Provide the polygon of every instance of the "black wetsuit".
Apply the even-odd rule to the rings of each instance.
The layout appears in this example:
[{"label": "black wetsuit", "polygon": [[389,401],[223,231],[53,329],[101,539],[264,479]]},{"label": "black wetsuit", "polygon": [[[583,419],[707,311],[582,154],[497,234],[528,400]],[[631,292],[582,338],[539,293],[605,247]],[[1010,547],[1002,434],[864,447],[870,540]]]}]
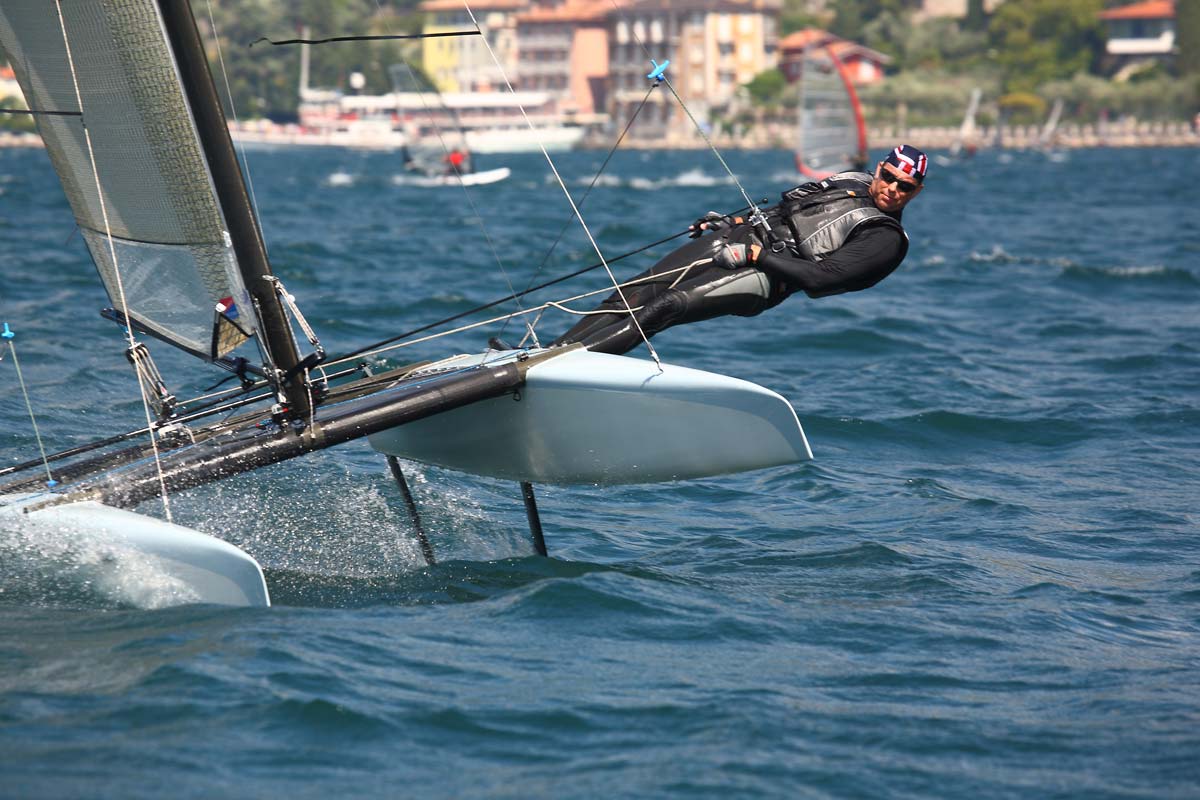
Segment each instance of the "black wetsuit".
[{"label": "black wetsuit", "polygon": [[[896,269],[907,253],[907,238],[898,225],[869,225],[856,228],[839,248],[817,261],[802,258],[791,245],[776,253],[765,246],[754,265],[730,270],[715,263],[712,256],[725,244],[759,242],[753,226],[747,223],[694,240],[666,256],[622,291],[646,336],[650,337],[674,325],[700,321],[723,315],[753,316],[778,304],[798,290],[816,298],[870,288]],[[556,345],[581,342],[593,351],[616,354],[627,352],[643,341],[621,298],[615,291],[596,309],[552,343]],[[765,210],[773,230],[781,222],[776,208]],[[899,222],[900,212],[886,215]]]}]

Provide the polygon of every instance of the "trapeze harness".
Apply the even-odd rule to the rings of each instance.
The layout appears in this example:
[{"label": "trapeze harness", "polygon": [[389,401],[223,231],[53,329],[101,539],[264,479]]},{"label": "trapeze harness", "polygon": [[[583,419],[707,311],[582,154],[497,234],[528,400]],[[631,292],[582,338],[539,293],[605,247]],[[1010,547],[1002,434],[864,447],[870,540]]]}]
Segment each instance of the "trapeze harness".
[{"label": "trapeze harness", "polygon": [[[765,245],[755,265],[730,270],[713,261],[720,248],[729,243],[761,243],[753,224],[737,224],[713,236],[699,238],[670,253],[626,287],[623,293],[647,337],[674,325],[700,321],[724,315],[753,316],[779,303],[799,289],[816,298],[870,287],[894,270],[907,252],[908,241],[897,214],[888,214],[877,208],[868,191],[872,175],[847,171],[818,182],[806,183],[784,193],[780,204],[764,212],[775,243]],[[552,344],[583,342],[592,351],[620,354],[641,343],[641,335],[631,321],[621,296],[615,293]],[[851,264],[838,264],[839,250],[853,234],[871,250],[881,249],[883,257],[863,271]],[[882,235],[878,243],[866,241],[868,232],[875,238],[877,228]]]}]

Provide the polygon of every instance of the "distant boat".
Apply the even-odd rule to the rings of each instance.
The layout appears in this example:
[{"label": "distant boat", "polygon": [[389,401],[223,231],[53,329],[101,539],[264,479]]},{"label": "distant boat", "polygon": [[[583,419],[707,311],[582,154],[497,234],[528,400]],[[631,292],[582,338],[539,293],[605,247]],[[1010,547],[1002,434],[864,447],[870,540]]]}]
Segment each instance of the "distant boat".
[{"label": "distant boat", "polygon": [[976,141],[978,134],[976,127],[976,116],[979,112],[979,101],[983,96],[983,91],[976,86],[971,92],[971,100],[968,100],[966,113],[962,114],[962,123],[959,127],[959,134],[954,138],[954,142],[950,146],[950,157],[959,158],[965,151],[968,156],[973,155],[978,145]]},{"label": "distant boat", "polygon": [[438,174],[425,174],[418,172],[407,172],[398,174],[393,177],[393,183],[400,185],[431,187],[442,186],[455,186],[464,185],[468,186],[483,185],[499,182],[511,176],[511,170],[507,166],[493,169],[476,172],[467,172],[459,174],[446,173]]},{"label": "distant boat", "polygon": [[842,171],[864,169],[867,163],[867,132],[861,104],[844,64],[837,56],[831,44],[805,47],[797,70],[799,87],[798,123],[795,156],[797,169],[804,177],[819,180]]},{"label": "distant boat", "polygon": [[1057,133],[1064,106],[1063,98],[1056,98],[1045,122],[1040,131],[1034,148],[1043,153],[1052,160],[1062,160],[1066,158],[1065,152],[1055,146],[1058,144]]}]

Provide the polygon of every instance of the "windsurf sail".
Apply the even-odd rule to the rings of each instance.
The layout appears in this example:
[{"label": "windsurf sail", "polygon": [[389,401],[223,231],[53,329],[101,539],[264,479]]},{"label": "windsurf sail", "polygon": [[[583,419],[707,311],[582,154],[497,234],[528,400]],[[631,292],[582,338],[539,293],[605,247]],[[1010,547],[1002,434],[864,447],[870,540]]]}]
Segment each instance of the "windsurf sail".
[{"label": "windsurf sail", "polygon": [[1040,149],[1049,149],[1055,144],[1058,126],[1063,110],[1063,99],[1057,98],[1054,102],[1048,116],[1039,133],[1036,146]]},{"label": "windsurf sail", "polygon": [[797,70],[800,96],[797,142],[795,155],[797,168],[803,176],[819,180],[842,171],[865,168],[867,160],[867,138],[865,122],[860,102],[844,63],[839,59],[832,44],[805,47]]},{"label": "windsurf sail", "polygon": [[972,90],[964,116],[957,136],[949,149],[950,155],[955,158],[960,155],[964,149],[974,146],[977,134],[976,127],[976,118],[982,93],[980,88],[976,87]]},{"label": "windsurf sail", "polygon": [[[207,360],[217,360],[263,329],[263,317],[273,312],[282,319],[271,286],[247,286],[248,279],[270,273],[256,222],[251,210],[205,63],[203,72],[216,113],[199,108],[184,77],[197,71],[179,55],[178,19],[167,25],[167,6],[148,0],[102,0],[71,3],[61,15],[56,3],[39,0],[6,0],[0,8],[0,47],[9,59],[38,125],[83,237],[114,308],[114,318]],[[215,164],[212,142],[205,141],[206,112],[209,131],[224,131],[230,163]],[[271,344],[274,358],[284,370],[292,366],[290,332]],[[173,15],[196,29],[187,7]]]}]

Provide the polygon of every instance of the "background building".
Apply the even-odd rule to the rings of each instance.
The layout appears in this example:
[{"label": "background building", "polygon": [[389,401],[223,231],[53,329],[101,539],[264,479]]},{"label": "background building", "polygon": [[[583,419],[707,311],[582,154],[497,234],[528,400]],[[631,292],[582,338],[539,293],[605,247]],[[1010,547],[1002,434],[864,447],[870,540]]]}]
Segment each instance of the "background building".
[{"label": "background building", "polygon": [[1109,9],[1098,14],[1106,24],[1107,40],[1105,49],[1108,68],[1120,78],[1140,69],[1171,58],[1175,50],[1175,3],[1171,0],[1144,0],[1144,1]]},{"label": "background building", "polygon": [[610,0],[569,0],[555,4],[534,1],[529,11],[516,15],[519,89],[551,93],[558,98],[561,112],[581,123],[597,122],[606,112],[609,67],[608,16],[614,9]]},{"label": "background building", "polygon": [[[667,75],[682,100],[701,123],[706,123],[713,110],[727,106],[740,86],[777,63],[779,0],[637,0],[609,16],[610,109],[616,126],[623,127],[646,97],[651,82],[645,77],[652,67],[650,61],[671,60]],[[668,90],[652,92],[631,136],[673,144],[697,138],[693,124]]]},{"label": "background building", "polygon": [[[423,67],[430,79],[444,92],[497,91],[506,90],[504,77],[480,36],[455,36],[423,39]],[[514,80],[517,64],[516,13],[529,8],[529,0],[478,0],[471,5],[479,26],[510,80]],[[420,7],[427,15],[423,32],[427,34],[454,31],[473,30],[475,26],[460,0],[425,0]]]}]

